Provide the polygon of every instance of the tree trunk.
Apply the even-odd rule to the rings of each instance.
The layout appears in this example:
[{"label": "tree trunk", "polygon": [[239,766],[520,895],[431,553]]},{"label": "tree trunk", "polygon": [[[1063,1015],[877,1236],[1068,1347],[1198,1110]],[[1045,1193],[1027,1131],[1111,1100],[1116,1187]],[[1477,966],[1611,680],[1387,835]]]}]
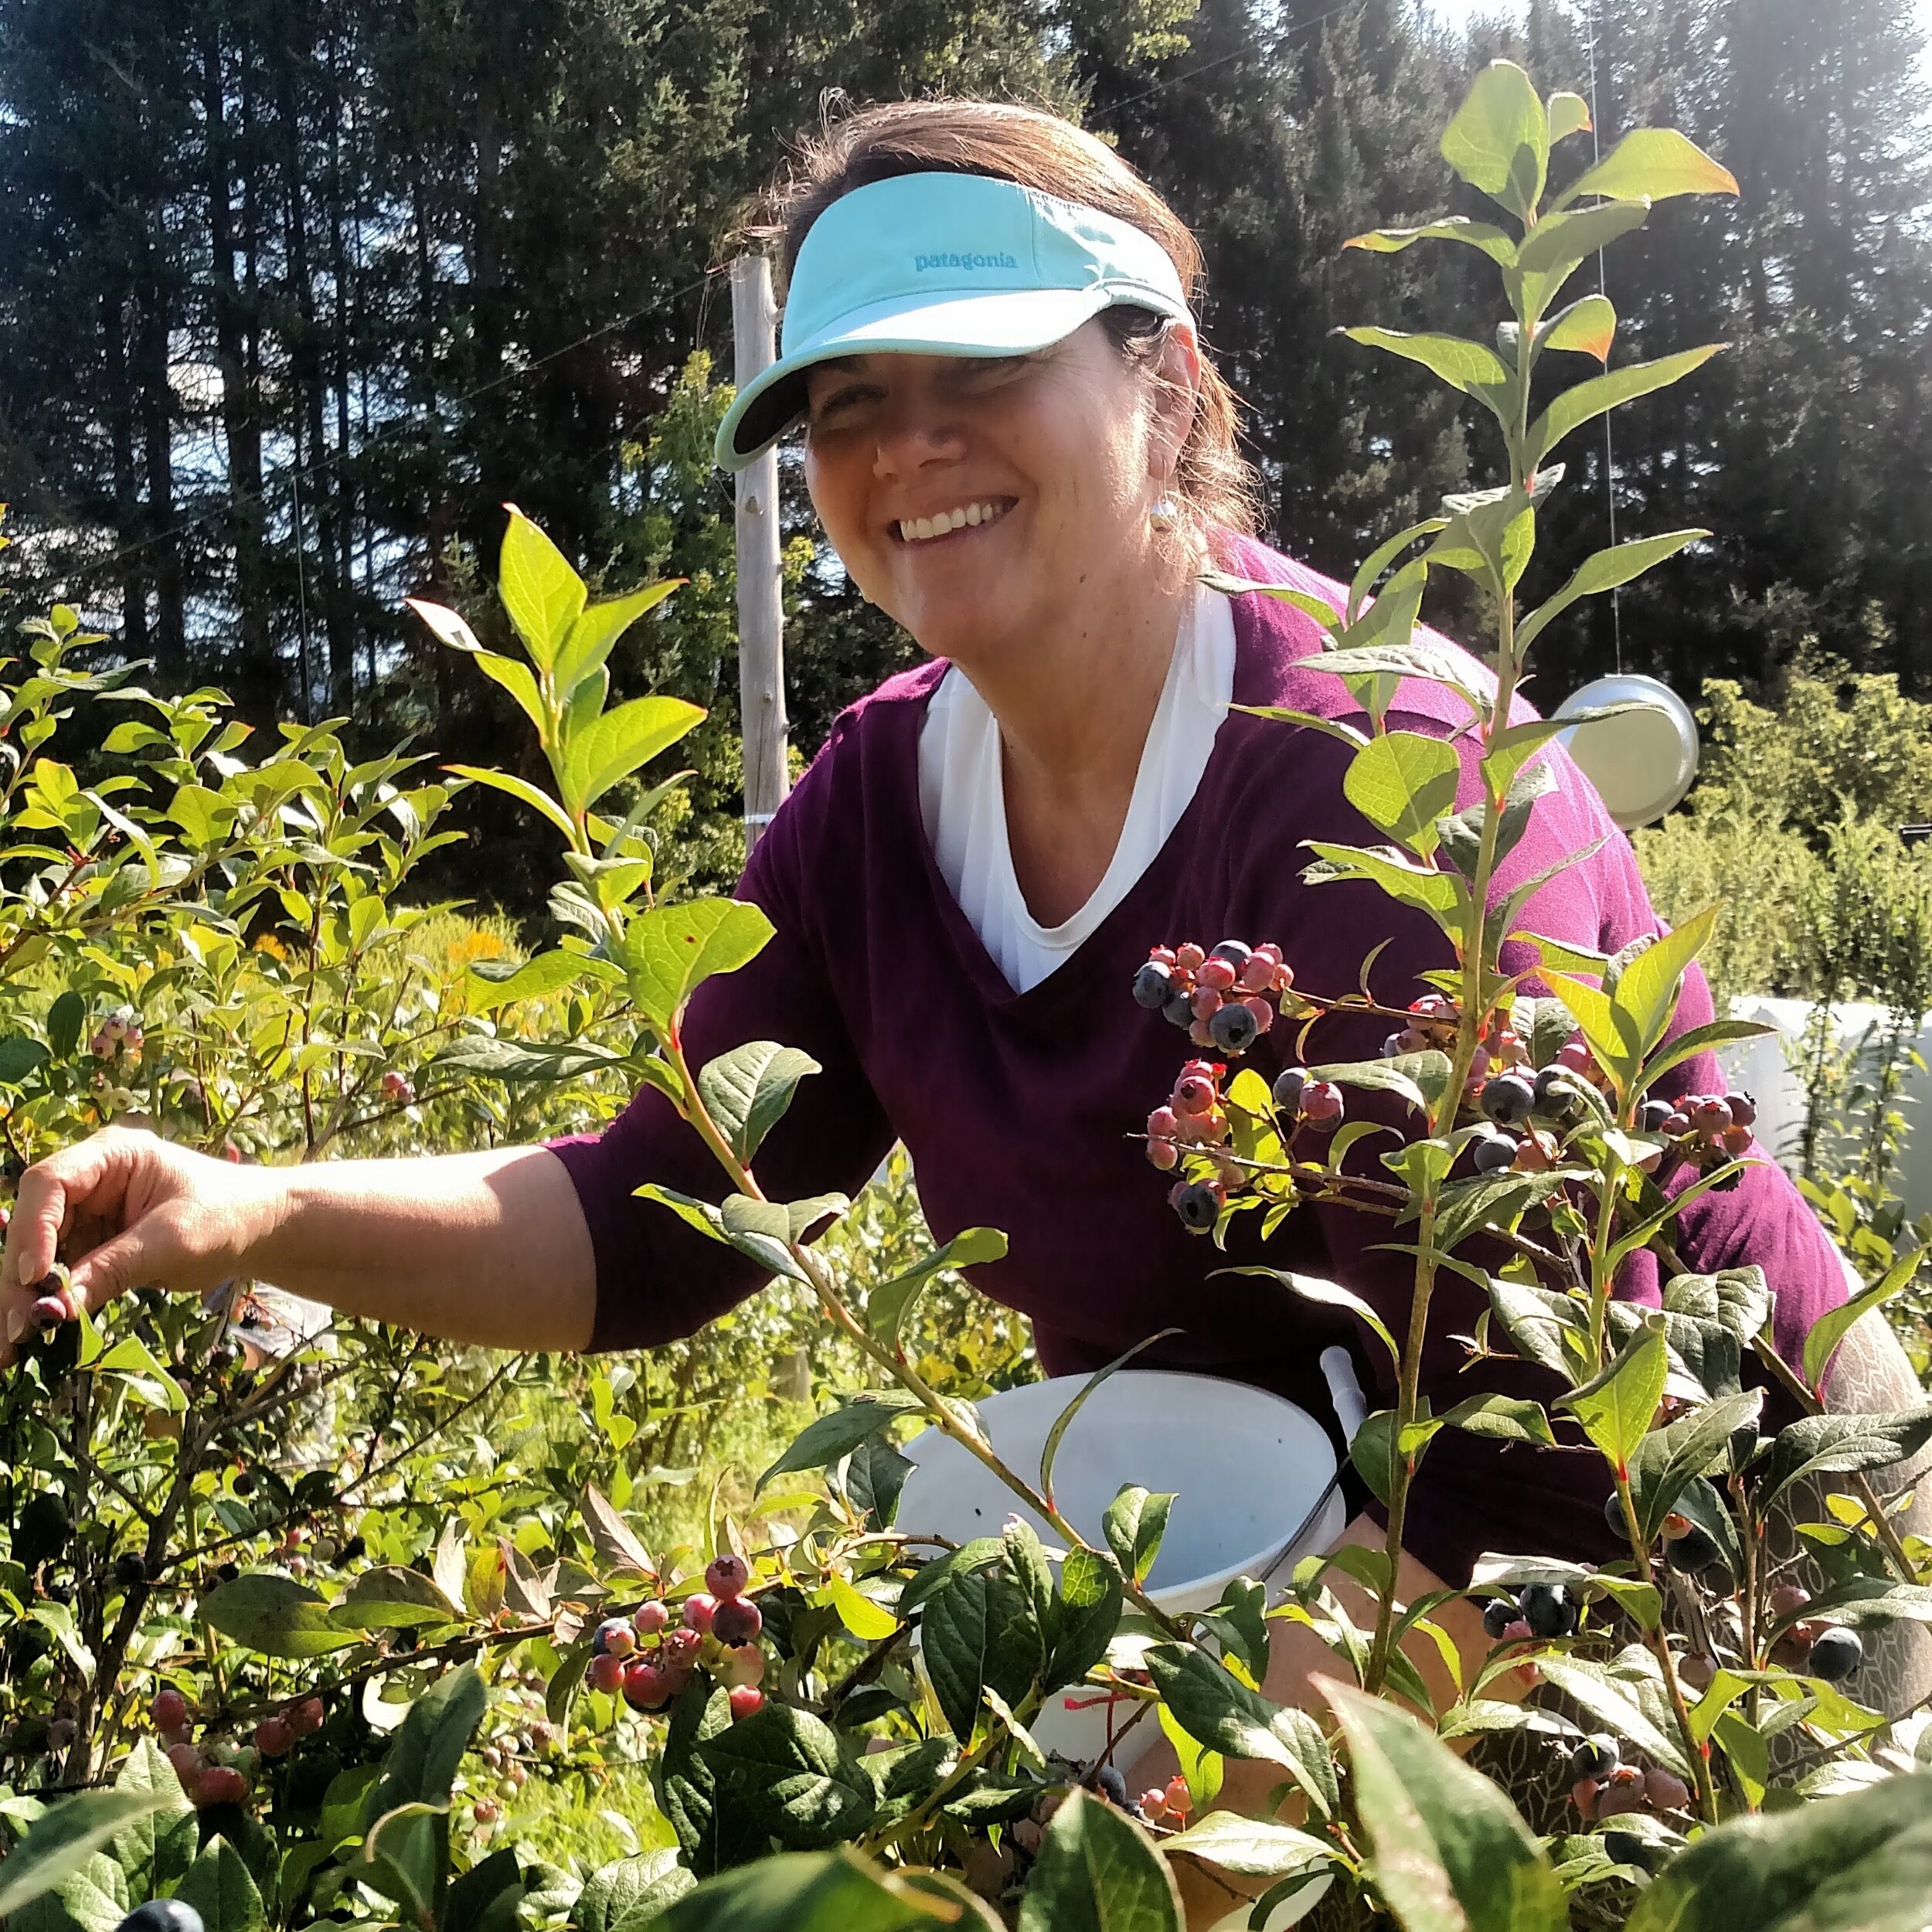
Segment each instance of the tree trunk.
[{"label": "tree trunk", "polygon": [[148,556],[156,596],[156,616],[153,641],[158,675],[164,686],[179,689],[185,683],[187,672],[183,577],[175,518],[172,440],[174,422],[174,399],[168,375],[171,315],[158,266],[150,256],[141,284],[137,361],[142,410],[149,530]]}]

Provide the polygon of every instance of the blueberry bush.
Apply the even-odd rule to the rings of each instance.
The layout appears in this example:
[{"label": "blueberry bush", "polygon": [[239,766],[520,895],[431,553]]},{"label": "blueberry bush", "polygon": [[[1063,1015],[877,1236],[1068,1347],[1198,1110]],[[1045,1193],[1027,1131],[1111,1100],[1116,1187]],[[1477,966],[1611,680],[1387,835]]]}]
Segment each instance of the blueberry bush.
[{"label": "blueberry bush", "polygon": [[[23,1928],[571,1926],[583,1932],[973,1926],[1179,1929],[1180,1867],[1223,1876],[1229,1928],[1284,1923],[1301,1906],[1417,1932],[1551,1932],[1568,1926],[1920,1932],[1932,1898],[1932,1751],[1923,1713],[1881,1709],[1864,1678],[1873,1632],[1932,1614],[1932,1548],[1910,1532],[1884,1473],[1932,1440],[1932,1410],[1828,1413],[1827,1366],[1854,1320],[1907,1287],[1912,1257],[1815,1331],[1796,1364],[1771,1349],[1762,1275],[1674,1266],[1674,1213],[1751,1159],[1749,1099],[1653,1093],[1673,1068],[1739,1027],[1669,1030],[1711,913],[1611,959],[1536,940],[1529,971],[1502,968],[1529,889],[1492,890],[1549,773],[1549,724],[1512,718],[1531,646],[1560,613],[1701,541],[1681,531],[1598,553],[1534,611],[1515,603],[1565,436],[1694,369],[1708,349],[1607,369],[1616,319],[1601,294],[1556,304],[1572,274],[1668,196],[1727,191],[1730,178],[1679,135],[1639,130],[1551,194],[1551,149],[1588,127],[1583,104],[1498,63],[1478,78],[1442,144],[1456,172],[1502,212],[1358,237],[1372,251],[1453,243],[1495,264],[1507,308],[1495,343],[1363,328],[1357,339],[1423,364],[1495,417],[1505,476],[1378,549],[1338,610],[1304,597],[1353,719],[1283,718],[1347,739],[1349,798],[1385,842],[1316,849],[1309,876],[1376,887],[1437,922],[1452,960],[1412,1005],[1304,983],[1271,936],[1153,935],[1121,1016],[1188,1035],[1145,1131],[1176,1213],[1205,1240],[1329,1199],[1389,1219],[1414,1262],[1413,1309],[1400,1335],[1339,1287],[1401,1392],[1355,1434],[1352,1461],[1387,1509],[1386,1545],[1304,1559],[1281,1597],[1243,1577],[1204,1612],[1165,1610],[1146,1587],[1175,1498],[1128,1484],[1089,1536],[1056,1506],[1055,1429],[1036,1468],[1008,1467],[985,1437],[975,1398],[1025,1369],[994,1325],[971,1352],[934,1343],[929,1306],[1003,1237],[819,1236],[851,1204],[766,1197],[757,1155],[813,1063],[780,1041],[690,1064],[682,1019],[698,985],[754,957],[770,928],[751,904],[655,895],[645,767],[696,722],[673,699],[608,703],[608,651],[669,587],[600,604],[532,524],[512,518],[499,579],[522,655],[491,653],[446,609],[420,614],[527,713],[549,778],[349,764],[326,728],[250,767],[209,693],[168,705],[66,666],[80,634],[65,613],[36,635],[8,717],[7,811],[32,838],[0,926],[1,1071],[18,1155],[130,1111],[213,1145],[304,1156],[361,1148],[441,1107],[445,1142],[597,1117],[639,1080],[658,1087],[717,1159],[721,1199],[641,1190],[809,1301],[844,1390],[739,1494],[714,1493],[698,1542],[648,1546],[631,1366],[581,1369],[586,1418],[523,1455],[514,1434],[468,1441],[486,1398],[543,1402],[555,1362],[474,1366],[353,1324],[262,1369],[228,1352],[237,1315],[137,1298],[89,1320],[46,1284],[45,1331],[0,1400],[11,1485],[1,1913]],[[1396,1561],[1413,1476],[1444,1429],[1601,1458],[1624,1556],[1600,1567],[1495,1552],[1474,1581],[1491,1650],[1466,1672],[1441,1619],[1454,1591],[1403,1600]],[[411,971],[406,877],[462,783],[508,791],[547,824],[562,850],[558,945],[496,971]],[[1420,1346],[1443,1271],[1474,1275],[1490,1303],[1471,1352],[1518,1355],[1549,1372],[1551,1401],[1478,1397],[1437,1415],[1420,1393]],[[912,1426],[942,1431],[1014,1495],[1000,1531],[951,1548],[895,1527]],[[518,1827],[541,1789],[577,1781],[629,1808],[631,1849],[594,1867],[533,1854]],[[1466,575],[1497,612],[1494,678],[1475,681],[1413,633],[1430,570]],[[130,769],[85,787],[42,751],[60,709],[85,698],[134,708],[109,747]],[[1461,1753],[1502,1736],[1568,1794],[1553,1830]],[[1105,1748],[1070,1762],[1034,1735],[1049,1697],[1073,1687],[1106,1710]],[[1387,726],[1400,679],[1447,682],[1467,709],[1458,743]],[[274,1444],[325,1400],[361,1454],[290,1477]],[[1266,1694],[1272,1646],[1291,1627],[1329,1649],[1304,1708]],[[1389,1031],[1375,1060],[1310,1058],[1330,1017],[1370,1011]],[[1619,1265],[1648,1248],[1667,1267],[1661,1311],[1617,1299]],[[1257,1760],[1277,1781],[1264,1803],[1224,1801],[1229,1760]],[[1124,1776],[1158,1735],[1182,1768],[1136,1793]],[[1746,1356],[1774,1379],[1800,1419],[1770,1428]],[[1606,372],[1553,391],[1544,353],[1591,356]],[[1274,1080],[1243,1062],[1261,1036],[1294,1042]],[[1440,1655],[1453,1690],[1437,1697],[1415,1657]]]}]

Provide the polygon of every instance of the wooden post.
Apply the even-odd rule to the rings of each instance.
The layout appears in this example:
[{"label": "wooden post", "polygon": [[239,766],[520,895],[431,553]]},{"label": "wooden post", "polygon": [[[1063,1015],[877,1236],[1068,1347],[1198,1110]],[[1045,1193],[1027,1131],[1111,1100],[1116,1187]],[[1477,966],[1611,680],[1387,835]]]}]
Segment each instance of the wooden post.
[{"label": "wooden post", "polygon": [[[789,789],[786,758],[789,727],[784,701],[777,467],[775,451],[769,451],[736,474],[736,540],[745,819],[748,848],[761,835]],[[746,253],[733,261],[731,274],[736,383],[741,389],[776,359],[776,316],[770,263],[763,254]]]}]

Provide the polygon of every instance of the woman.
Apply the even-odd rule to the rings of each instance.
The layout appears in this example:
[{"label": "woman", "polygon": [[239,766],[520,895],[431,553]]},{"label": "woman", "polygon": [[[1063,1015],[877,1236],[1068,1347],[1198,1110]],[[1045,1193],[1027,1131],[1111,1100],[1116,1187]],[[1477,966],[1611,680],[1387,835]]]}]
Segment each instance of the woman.
[{"label": "woman", "polygon": [[[802,1046],[820,1063],[758,1162],[774,1199],[858,1188],[896,1136],[910,1147],[936,1231],[988,1223],[1009,1232],[1009,1256],[975,1278],[1030,1317],[1050,1372],[1091,1369],[1162,1328],[1179,1331],[1143,1359],[1261,1383],[1328,1414],[1316,1359],[1352,1323],[1223,1267],[1261,1257],[1248,1216],[1223,1254],[1178,1225],[1133,1134],[1177,1073],[1176,1036],[1127,996],[1134,970],[1155,942],[1274,940],[1309,988],[1345,991],[1377,944],[1376,993],[1405,1004],[1447,954],[1435,927],[1363,886],[1304,885],[1303,840],[1361,838],[1333,740],[1228,711],[1230,701],[1345,713],[1340,682],[1305,670],[1316,629],[1281,600],[1202,588],[1205,566],[1339,593],[1254,542],[1230,395],[1204,355],[1194,320],[1200,258],[1184,226],[1108,148],[1056,118],[1015,107],[923,103],[856,113],[812,149],[778,199],[775,233],[791,281],[784,357],[737,400],[719,434],[720,461],[738,466],[803,417],[806,480],[827,537],[854,581],[934,659],[854,706],[753,853],[740,891],[766,908],[777,936],[751,965],[701,990],[685,1036],[695,1062],[753,1037]],[[115,1131],[46,1160],[23,1180],[3,1281],[9,1342],[60,1236],[90,1304],[138,1282],[192,1291],[231,1274],[262,1277],[345,1309],[468,1342],[515,1349],[639,1348],[689,1332],[759,1285],[756,1267],[632,1194],[647,1179],[717,1197],[722,1183],[697,1138],[648,1090],[600,1139],[440,1159],[240,1170]],[[1407,1591],[1462,1583],[1484,1546],[1607,1555],[1596,1459],[1530,1455],[1454,1434],[1438,1440],[1417,1485]],[[1657,930],[1629,849],[1574,767],[1554,752],[1561,787],[1542,801],[1498,889],[1606,838],[1535,896],[1524,926],[1605,951]],[[1692,1266],[1764,1265],[1786,1352],[1845,1291],[1836,1253],[1784,1176],[1767,1163],[1685,1211],[1677,1239]],[[1376,1250],[1386,1227],[1339,1209],[1307,1209],[1287,1220],[1266,1250],[1273,1265],[1335,1277],[1406,1321],[1406,1263]],[[1446,1277],[1426,1379],[1451,1401],[1478,1386],[1454,1337],[1474,1326],[1476,1292]],[[1436,686],[1405,686],[1392,722],[1445,736],[1460,716]],[[1332,1022],[1317,1043],[1325,1058],[1372,1054],[1383,1028]],[[1327,1656],[1278,1642],[1277,1692]],[[1536,1371],[1502,1366],[1485,1386],[1548,1393]],[[1709,1056],[1679,1070],[1682,1091],[1719,1087]],[[1694,975],[1678,1023],[1709,1019],[1709,995]],[[1366,1381],[1387,1381],[1379,1352],[1356,1351]],[[1655,1269],[1633,1270],[1628,1292],[1655,1298]],[[1349,1536],[1381,1540],[1367,1512]]]}]

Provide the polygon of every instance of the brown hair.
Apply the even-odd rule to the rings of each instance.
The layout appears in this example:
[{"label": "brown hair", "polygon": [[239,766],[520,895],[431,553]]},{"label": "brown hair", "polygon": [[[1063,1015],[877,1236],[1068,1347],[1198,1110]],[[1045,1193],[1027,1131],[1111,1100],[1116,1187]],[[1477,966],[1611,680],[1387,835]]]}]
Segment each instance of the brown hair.
[{"label": "brown hair", "polygon": [[[918,172],[964,172],[1006,180],[1130,223],[1152,236],[1173,260],[1190,309],[1197,311],[1204,274],[1201,250],[1187,226],[1136,172],[1098,138],[1056,115],[1022,106],[975,100],[939,100],[881,104],[826,117],[818,133],[801,138],[793,163],[775,182],[746,231],[750,238],[777,243],[781,274],[788,281],[804,239],[820,214],[844,194],[884,179]],[[1238,448],[1236,399],[1202,351],[1199,393],[1171,490],[1199,526],[1251,534],[1255,525],[1255,474]],[[1158,362],[1168,321],[1150,310],[1114,306],[1099,318],[1117,350],[1129,361],[1150,371]]]}]

